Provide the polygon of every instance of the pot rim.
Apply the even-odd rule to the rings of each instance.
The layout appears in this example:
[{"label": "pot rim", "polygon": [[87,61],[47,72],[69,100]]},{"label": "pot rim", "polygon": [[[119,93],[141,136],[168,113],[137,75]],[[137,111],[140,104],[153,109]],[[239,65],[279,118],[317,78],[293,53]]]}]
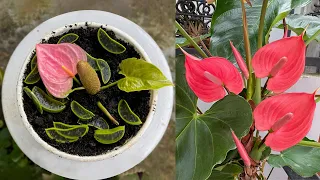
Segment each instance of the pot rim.
[{"label": "pot rim", "polygon": [[[26,114],[24,110],[23,97],[23,80],[25,76],[25,72],[28,65],[35,50],[32,50],[29,54],[25,60],[24,64],[20,71],[19,79],[17,89],[17,99],[19,107],[20,115],[21,113],[23,123],[34,139],[46,149],[51,152],[54,153],[63,158],[80,161],[97,161],[112,157],[123,152],[129,147],[136,143],[145,131],[148,126],[152,120],[156,106],[157,96],[158,94],[156,90],[151,91],[151,96],[149,104],[150,104],[150,108],[146,120],[143,125],[138,132],[134,137],[130,138],[121,146],[116,147],[112,150],[110,150],[102,154],[93,156],[82,156],[70,154],[62,151],[50,145],[39,136],[34,130],[32,126],[27,119]],[[71,29],[78,29],[82,27],[93,27],[97,28],[101,27],[105,28],[114,32],[117,38],[121,39],[132,45],[139,54],[148,62],[152,63],[149,57],[139,44],[131,37],[126,33],[112,26],[94,22],[78,22],[61,27],[55,30],[39,40],[39,44],[43,39],[47,40],[52,37],[58,36],[67,32]],[[72,27],[68,26],[72,24]]]},{"label": "pot rim", "polygon": [[17,102],[17,84],[20,77],[20,71],[25,63],[26,57],[34,48],[37,40],[43,37],[53,30],[68,24],[78,23],[80,18],[82,22],[95,22],[112,26],[130,35],[135,41],[139,43],[149,57],[153,64],[157,66],[169,80],[172,80],[170,70],[167,62],[160,48],[150,36],[140,27],[131,21],[127,19],[109,12],[94,10],[81,10],[60,15],[50,19],[42,23],[33,30],[22,40],[13,53],[7,66],[2,87],[2,97],[3,111],[6,123],[12,137],[23,152],[35,163],[45,169],[58,175],[73,179],[103,179],[117,175],[133,167],[139,163],[149,155],[159,142],[163,136],[169,123],[173,105],[173,87],[165,87],[158,90],[157,108],[154,114],[152,121],[141,136],[137,142],[133,144],[120,154],[97,161],[80,161],[64,158],[47,150],[35,140],[26,128],[22,121],[22,117],[19,112],[19,106]]}]

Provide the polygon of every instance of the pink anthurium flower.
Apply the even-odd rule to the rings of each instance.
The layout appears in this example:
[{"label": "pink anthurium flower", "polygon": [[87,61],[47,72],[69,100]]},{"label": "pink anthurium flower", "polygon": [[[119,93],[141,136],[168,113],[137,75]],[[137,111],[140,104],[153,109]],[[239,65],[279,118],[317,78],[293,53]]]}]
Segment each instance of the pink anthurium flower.
[{"label": "pink anthurium flower", "polygon": [[315,109],[316,103],[314,99],[316,91],[312,94],[304,93],[289,93],[277,95],[269,98],[261,102],[255,109],[253,114],[255,121],[255,126],[257,130],[264,131],[270,131],[266,139],[265,144],[273,150],[278,151],[282,151],[289,148],[293,146],[303,139],[307,134],[311,127]]},{"label": "pink anthurium flower", "polygon": [[235,134],[233,130],[231,130],[232,136],[235,143],[240,156],[243,160],[245,165],[248,167],[252,166],[251,165],[251,159],[248,154],[245,148],[241,142]]},{"label": "pink anthurium flower", "polygon": [[86,52],[81,48],[77,45],[68,43],[63,43],[59,44],[36,44],[37,63],[40,76],[45,86],[50,93],[55,97],[60,98],[64,98],[67,96],[67,92],[72,88],[73,82],[73,78],[77,73],[77,67],[76,69],[77,64],[80,60],[87,61]]},{"label": "pink anthurium flower", "polygon": [[232,49],[234,56],[239,67],[243,74],[246,79],[249,79],[249,73],[246,65],[239,51],[234,47],[232,42],[230,40],[230,45]]},{"label": "pink anthurium flower", "polygon": [[279,40],[266,45],[258,50],[254,56],[252,60],[252,66],[255,72],[255,75],[259,78],[270,77],[267,85],[267,89],[276,93],[281,93],[288,89],[298,81],[304,70],[305,62],[305,52],[306,46],[303,40],[303,32],[302,35],[285,38]]},{"label": "pink anthurium flower", "polygon": [[185,63],[186,73],[186,79],[190,87],[200,100],[207,102],[210,102],[222,99],[226,94],[225,89],[236,94],[238,94],[242,91],[243,87],[243,81],[241,75],[235,66],[226,59],[221,57],[211,57],[201,60],[193,56],[182,50],[184,52],[186,59]]}]

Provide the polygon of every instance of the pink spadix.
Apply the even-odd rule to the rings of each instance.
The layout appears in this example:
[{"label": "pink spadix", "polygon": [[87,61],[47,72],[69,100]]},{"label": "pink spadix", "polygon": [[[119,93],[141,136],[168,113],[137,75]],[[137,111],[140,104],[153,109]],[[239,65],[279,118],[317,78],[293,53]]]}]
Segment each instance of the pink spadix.
[{"label": "pink spadix", "polygon": [[283,67],[288,60],[286,57],[282,57],[274,66],[271,70],[270,72],[270,76],[272,77],[276,76],[281,69],[282,67],[283,69]]},{"label": "pink spadix", "polygon": [[271,128],[271,129],[273,132],[277,131],[287,123],[293,118],[293,114],[292,113],[288,113],[285,115],[277,121],[275,123]]},{"label": "pink spadix", "polygon": [[244,163],[247,167],[250,167],[251,165],[251,160],[246,150],[241,142],[235,134],[233,130],[231,130],[232,136],[235,143],[240,156],[242,159]]}]

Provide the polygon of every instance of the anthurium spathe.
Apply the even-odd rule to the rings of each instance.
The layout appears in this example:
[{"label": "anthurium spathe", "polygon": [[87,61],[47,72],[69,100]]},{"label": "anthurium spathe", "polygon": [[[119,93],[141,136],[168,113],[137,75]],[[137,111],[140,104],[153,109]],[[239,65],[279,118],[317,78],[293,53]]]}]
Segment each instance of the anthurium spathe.
[{"label": "anthurium spathe", "polygon": [[311,94],[305,93],[286,93],[271,97],[265,100],[258,105],[255,109],[253,114],[254,116],[256,129],[262,131],[270,131],[266,139],[265,144],[273,150],[278,151],[282,151],[289,148],[293,146],[303,139],[309,131],[311,127],[315,109],[316,103],[314,99],[315,93]]},{"label": "anthurium spathe", "polygon": [[232,136],[235,143],[240,156],[243,160],[244,164],[248,167],[252,166],[251,165],[251,160],[245,148],[241,142],[235,134],[233,130],[231,130]]},{"label": "anthurium spathe", "polygon": [[221,57],[211,57],[203,59],[202,60],[193,56],[182,50],[184,52],[186,59],[185,63],[186,73],[186,79],[190,87],[200,100],[207,102],[210,102],[222,99],[226,94],[226,90],[238,94],[242,91],[243,87],[243,81],[240,73],[235,66],[226,59]]},{"label": "anthurium spathe", "polygon": [[[252,60],[252,66],[254,70],[256,76],[259,78],[269,77],[267,89],[276,93],[282,93],[293,85],[298,81],[304,70],[305,62],[305,52],[306,46],[303,40],[303,32],[302,35],[285,38],[278,40],[266,45],[258,50],[255,54]],[[276,75],[272,73],[277,72]]]},{"label": "anthurium spathe", "polygon": [[73,78],[77,73],[77,63],[80,61],[87,61],[86,53],[83,49],[78,46],[74,44],[66,43],[59,44],[36,44],[37,64],[40,76],[45,86],[50,93],[54,96],[58,98],[64,98],[67,96],[67,92],[72,88],[73,82]]}]

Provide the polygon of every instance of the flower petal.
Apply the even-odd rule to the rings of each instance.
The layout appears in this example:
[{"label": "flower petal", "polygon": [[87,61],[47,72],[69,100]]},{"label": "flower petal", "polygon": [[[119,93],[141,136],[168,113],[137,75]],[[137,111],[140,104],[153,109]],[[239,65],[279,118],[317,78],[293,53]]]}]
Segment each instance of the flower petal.
[{"label": "flower petal", "polygon": [[314,98],[314,94],[300,93],[287,93],[271,97],[265,100],[258,105],[255,109],[253,114],[255,121],[255,126],[257,130],[264,131],[270,130],[276,122],[289,113],[294,114],[290,121],[286,123],[276,131],[269,134],[267,138],[265,143],[273,150],[277,151],[281,151],[286,149],[296,144],[303,139],[310,130],[316,105]]},{"label": "flower petal", "polygon": [[[238,71],[236,67],[225,58],[217,57],[212,57],[201,60],[191,55],[184,51],[183,51],[185,55],[186,59],[185,63],[186,73],[186,79],[190,87],[193,91],[201,100],[206,102],[210,102],[222,99],[226,94],[224,86],[231,92],[238,94],[242,91],[243,87],[243,81],[241,75]],[[218,79],[222,82],[223,86],[222,87],[221,83],[215,83],[210,80],[204,75],[206,71]]]},{"label": "flower petal", "polygon": [[252,66],[255,72],[255,75],[259,78],[267,77],[270,76],[271,71],[278,62],[282,57],[287,57],[288,60],[285,64],[274,77],[270,78],[266,88],[276,93],[281,93],[288,89],[298,81],[304,70],[305,62],[305,51],[306,47],[303,40],[301,35],[287,38],[284,38],[266,45],[257,51],[252,60]]},{"label": "flower petal", "polygon": [[235,143],[237,147],[237,149],[239,153],[239,154],[243,160],[245,165],[248,167],[252,166],[251,165],[251,160],[246,150],[241,142],[235,134],[234,131],[231,130],[232,136]]},{"label": "flower petal", "polygon": [[85,51],[78,46],[74,44],[66,43],[59,44],[36,44],[37,63],[40,76],[45,86],[52,95],[58,98],[65,98],[66,94],[72,87],[73,81],[69,74],[61,67],[63,66],[67,69],[73,74],[77,74],[76,66],[79,60],[87,61],[87,57]]}]

